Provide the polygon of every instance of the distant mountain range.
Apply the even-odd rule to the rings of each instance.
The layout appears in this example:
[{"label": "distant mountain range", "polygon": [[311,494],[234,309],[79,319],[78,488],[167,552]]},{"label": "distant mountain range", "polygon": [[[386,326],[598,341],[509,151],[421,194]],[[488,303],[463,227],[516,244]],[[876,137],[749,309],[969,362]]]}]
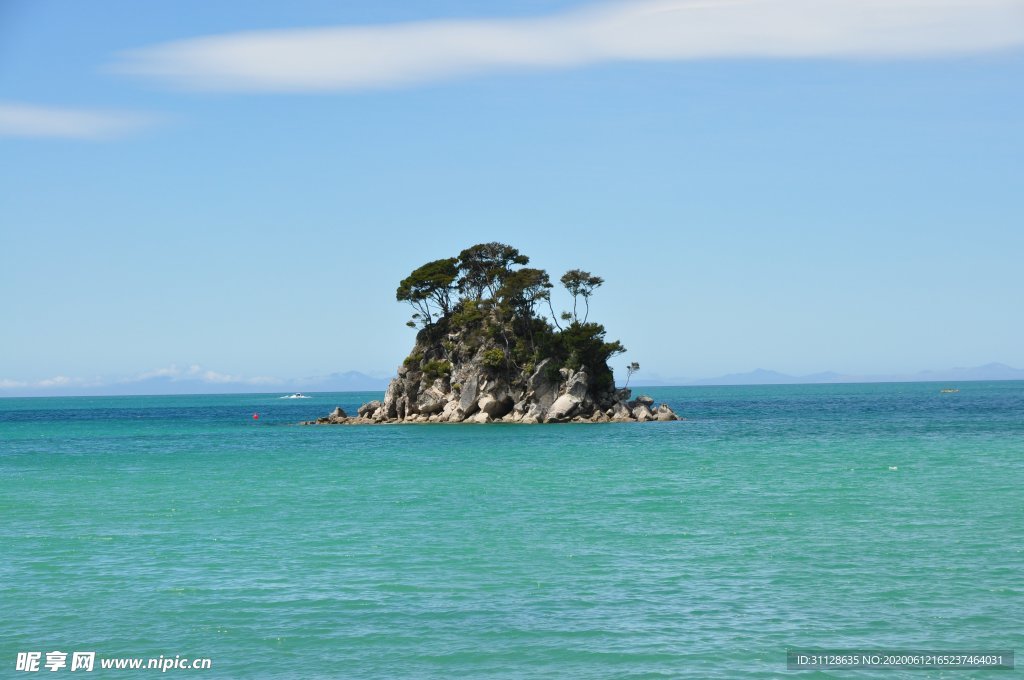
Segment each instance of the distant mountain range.
[{"label": "distant mountain range", "polygon": [[301,390],[308,391],[331,392],[362,391],[385,391],[391,378],[374,377],[357,371],[333,372],[325,376],[307,378],[297,381]]},{"label": "distant mountain range", "polygon": [[356,371],[346,371],[317,376],[286,380],[266,379],[251,381],[224,381],[214,382],[192,379],[169,379],[161,377],[121,383],[106,386],[94,394],[195,394],[289,392],[338,392],[361,391],[382,391],[386,389],[390,378],[378,378]]},{"label": "distant mountain range", "polygon": [[135,378],[105,381],[96,379],[88,380],[58,377],[32,383],[0,380],[0,397],[9,396],[119,396],[144,395],[265,393],[385,391],[390,378],[376,377],[355,371],[338,372],[325,375],[293,379],[235,377],[206,371],[187,370],[183,371],[156,371],[157,375],[143,375]]},{"label": "distant mountain range", "polygon": [[911,374],[873,375],[860,375],[825,372],[796,376],[765,369],[757,369],[749,372],[729,374],[713,378],[697,379],[686,378],[652,379],[645,380],[638,375],[631,383],[637,386],[667,386],[671,385],[686,386],[801,384],[900,382],[955,382],[997,380],[1024,380],[1024,369],[1017,369],[1001,363],[991,363],[977,367],[961,367],[944,370],[929,370]]},{"label": "distant mountain range", "polygon": [[[391,379],[355,371],[336,372],[325,375],[293,379],[263,378],[243,378],[207,371],[199,367],[184,369],[164,369],[134,378],[111,381],[74,379],[62,377],[48,379],[33,383],[0,380],[0,396],[104,396],[198,394],[384,391]],[[769,385],[890,382],[942,382],[951,383],[977,381],[1024,380],[1024,370],[997,363],[990,363],[983,366],[893,375],[857,375],[826,372],[798,376],[762,369],[705,379],[645,377],[638,373],[629,383],[633,387],[655,386]]]}]

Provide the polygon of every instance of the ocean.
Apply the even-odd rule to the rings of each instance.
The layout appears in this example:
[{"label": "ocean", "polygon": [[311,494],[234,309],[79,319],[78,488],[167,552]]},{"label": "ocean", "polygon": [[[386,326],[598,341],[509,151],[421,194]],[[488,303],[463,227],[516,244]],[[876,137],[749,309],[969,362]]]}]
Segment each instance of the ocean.
[{"label": "ocean", "polygon": [[[151,676],[159,671],[102,671],[98,659],[120,657],[209,658],[210,670],[169,669],[169,676],[252,678],[768,678],[786,675],[786,649],[1024,650],[1024,382],[960,383],[955,394],[934,383],[636,389],[672,406],[686,421],[668,423],[528,426],[502,425],[296,426],[340,406],[349,411],[380,393],[317,394],[305,401],[258,395],[0,399],[0,676],[32,676],[15,671],[19,652],[95,651],[97,677]],[[804,677],[1005,677],[996,671],[861,670],[788,673]]]}]

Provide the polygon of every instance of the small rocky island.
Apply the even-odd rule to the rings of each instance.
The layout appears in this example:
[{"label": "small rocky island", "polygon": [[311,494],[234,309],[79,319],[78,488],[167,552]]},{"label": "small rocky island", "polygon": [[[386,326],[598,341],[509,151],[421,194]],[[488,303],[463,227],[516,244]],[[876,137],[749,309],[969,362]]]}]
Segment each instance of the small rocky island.
[{"label": "small rocky island", "polygon": [[[415,345],[387,389],[384,401],[372,401],[359,407],[357,416],[349,416],[339,407],[327,416],[302,424],[449,423],[535,423],[675,421],[677,416],[665,403],[656,407],[649,396],[632,397],[629,388],[615,388],[608,360],[626,350],[619,341],[606,341],[604,326],[588,320],[591,297],[604,279],[574,268],[559,279],[572,301],[572,310],[555,315],[551,299],[552,282],[544,270],[526,267],[530,259],[505,243],[483,243],[467,248],[456,257],[429,262],[415,270],[397,286],[396,300],[410,304],[414,313],[407,325],[418,330]],[[630,374],[639,367],[634,362],[628,370]],[[541,310],[546,307],[550,320]]]}]

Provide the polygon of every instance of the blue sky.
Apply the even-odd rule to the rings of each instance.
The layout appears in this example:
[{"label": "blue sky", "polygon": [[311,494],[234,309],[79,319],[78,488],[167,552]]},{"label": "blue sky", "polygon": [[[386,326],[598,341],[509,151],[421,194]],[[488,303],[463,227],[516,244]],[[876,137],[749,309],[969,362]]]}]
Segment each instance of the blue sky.
[{"label": "blue sky", "polygon": [[72,383],[101,383],[197,365],[213,380],[311,376],[349,370],[386,374],[399,364],[413,342],[406,309],[394,301],[394,285],[415,266],[487,240],[510,242],[554,274],[579,266],[605,277],[592,314],[630,349],[618,362],[638,361],[650,375],[701,377],[765,367],[785,372],[893,373],[998,362],[1024,367],[1021,258],[1024,253],[1024,5],[1015,0],[891,0],[892,15],[862,17],[854,0],[827,0],[809,14],[799,0],[752,3],[708,0],[693,14],[673,1],[595,4],[542,1],[367,3],[136,2],[25,0],[0,4],[0,393],[15,394],[58,376]]}]

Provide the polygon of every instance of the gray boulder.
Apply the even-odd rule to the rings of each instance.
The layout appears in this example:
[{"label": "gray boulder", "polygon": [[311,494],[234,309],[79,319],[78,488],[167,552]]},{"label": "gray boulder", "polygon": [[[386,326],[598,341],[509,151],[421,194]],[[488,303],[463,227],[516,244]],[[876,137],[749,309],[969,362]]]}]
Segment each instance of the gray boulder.
[{"label": "gray boulder", "polygon": [[511,397],[506,396],[499,399],[490,394],[486,394],[478,400],[477,405],[479,410],[484,413],[495,419],[503,417],[512,410],[512,402]]},{"label": "gray boulder", "polygon": [[479,383],[479,377],[476,375],[471,375],[462,386],[459,401],[459,408],[464,416],[471,415],[477,411],[478,405],[477,406]]},{"label": "gray boulder", "polygon": [[664,422],[667,421],[673,421],[678,420],[677,416],[667,404],[661,404],[654,413],[655,420]]},{"label": "gray boulder", "polygon": [[582,401],[588,396],[589,379],[585,371],[581,370],[570,376],[566,383],[565,390],[565,394],[571,395]]},{"label": "gray boulder", "polygon": [[419,394],[416,403],[416,410],[421,414],[431,415],[442,411],[447,402],[447,395],[442,391],[435,387],[431,387]]},{"label": "gray boulder", "polygon": [[372,414],[384,405],[378,400],[373,400],[359,407],[357,411],[358,416],[367,418],[372,416]]},{"label": "gray boulder", "polygon": [[571,416],[579,407],[582,402],[580,398],[570,394],[564,394],[558,397],[547,411],[545,418],[545,422],[559,422],[564,420]]},{"label": "gray boulder", "polygon": [[632,413],[633,418],[640,422],[645,422],[653,419],[654,417],[653,413],[646,404],[641,403],[633,408]]},{"label": "gray boulder", "polygon": [[530,405],[521,421],[525,423],[529,422],[534,423],[542,422],[546,413],[546,409],[542,408],[539,404],[534,403]]},{"label": "gray boulder", "polygon": [[551,363],[551,359],[544,359],[538,365],[527,381],[527,394],[525,398],[539,405],[543,410],[547,410],[554,402],[558,395],[558,384],[548,378],[547,373]]},{"label": "gray boulder", "polygon": [[461,420],[459,413],[459,401],[456,399],[452,399],[446,403],[440,415],[439,419],[443,422],[457,422]]}]

